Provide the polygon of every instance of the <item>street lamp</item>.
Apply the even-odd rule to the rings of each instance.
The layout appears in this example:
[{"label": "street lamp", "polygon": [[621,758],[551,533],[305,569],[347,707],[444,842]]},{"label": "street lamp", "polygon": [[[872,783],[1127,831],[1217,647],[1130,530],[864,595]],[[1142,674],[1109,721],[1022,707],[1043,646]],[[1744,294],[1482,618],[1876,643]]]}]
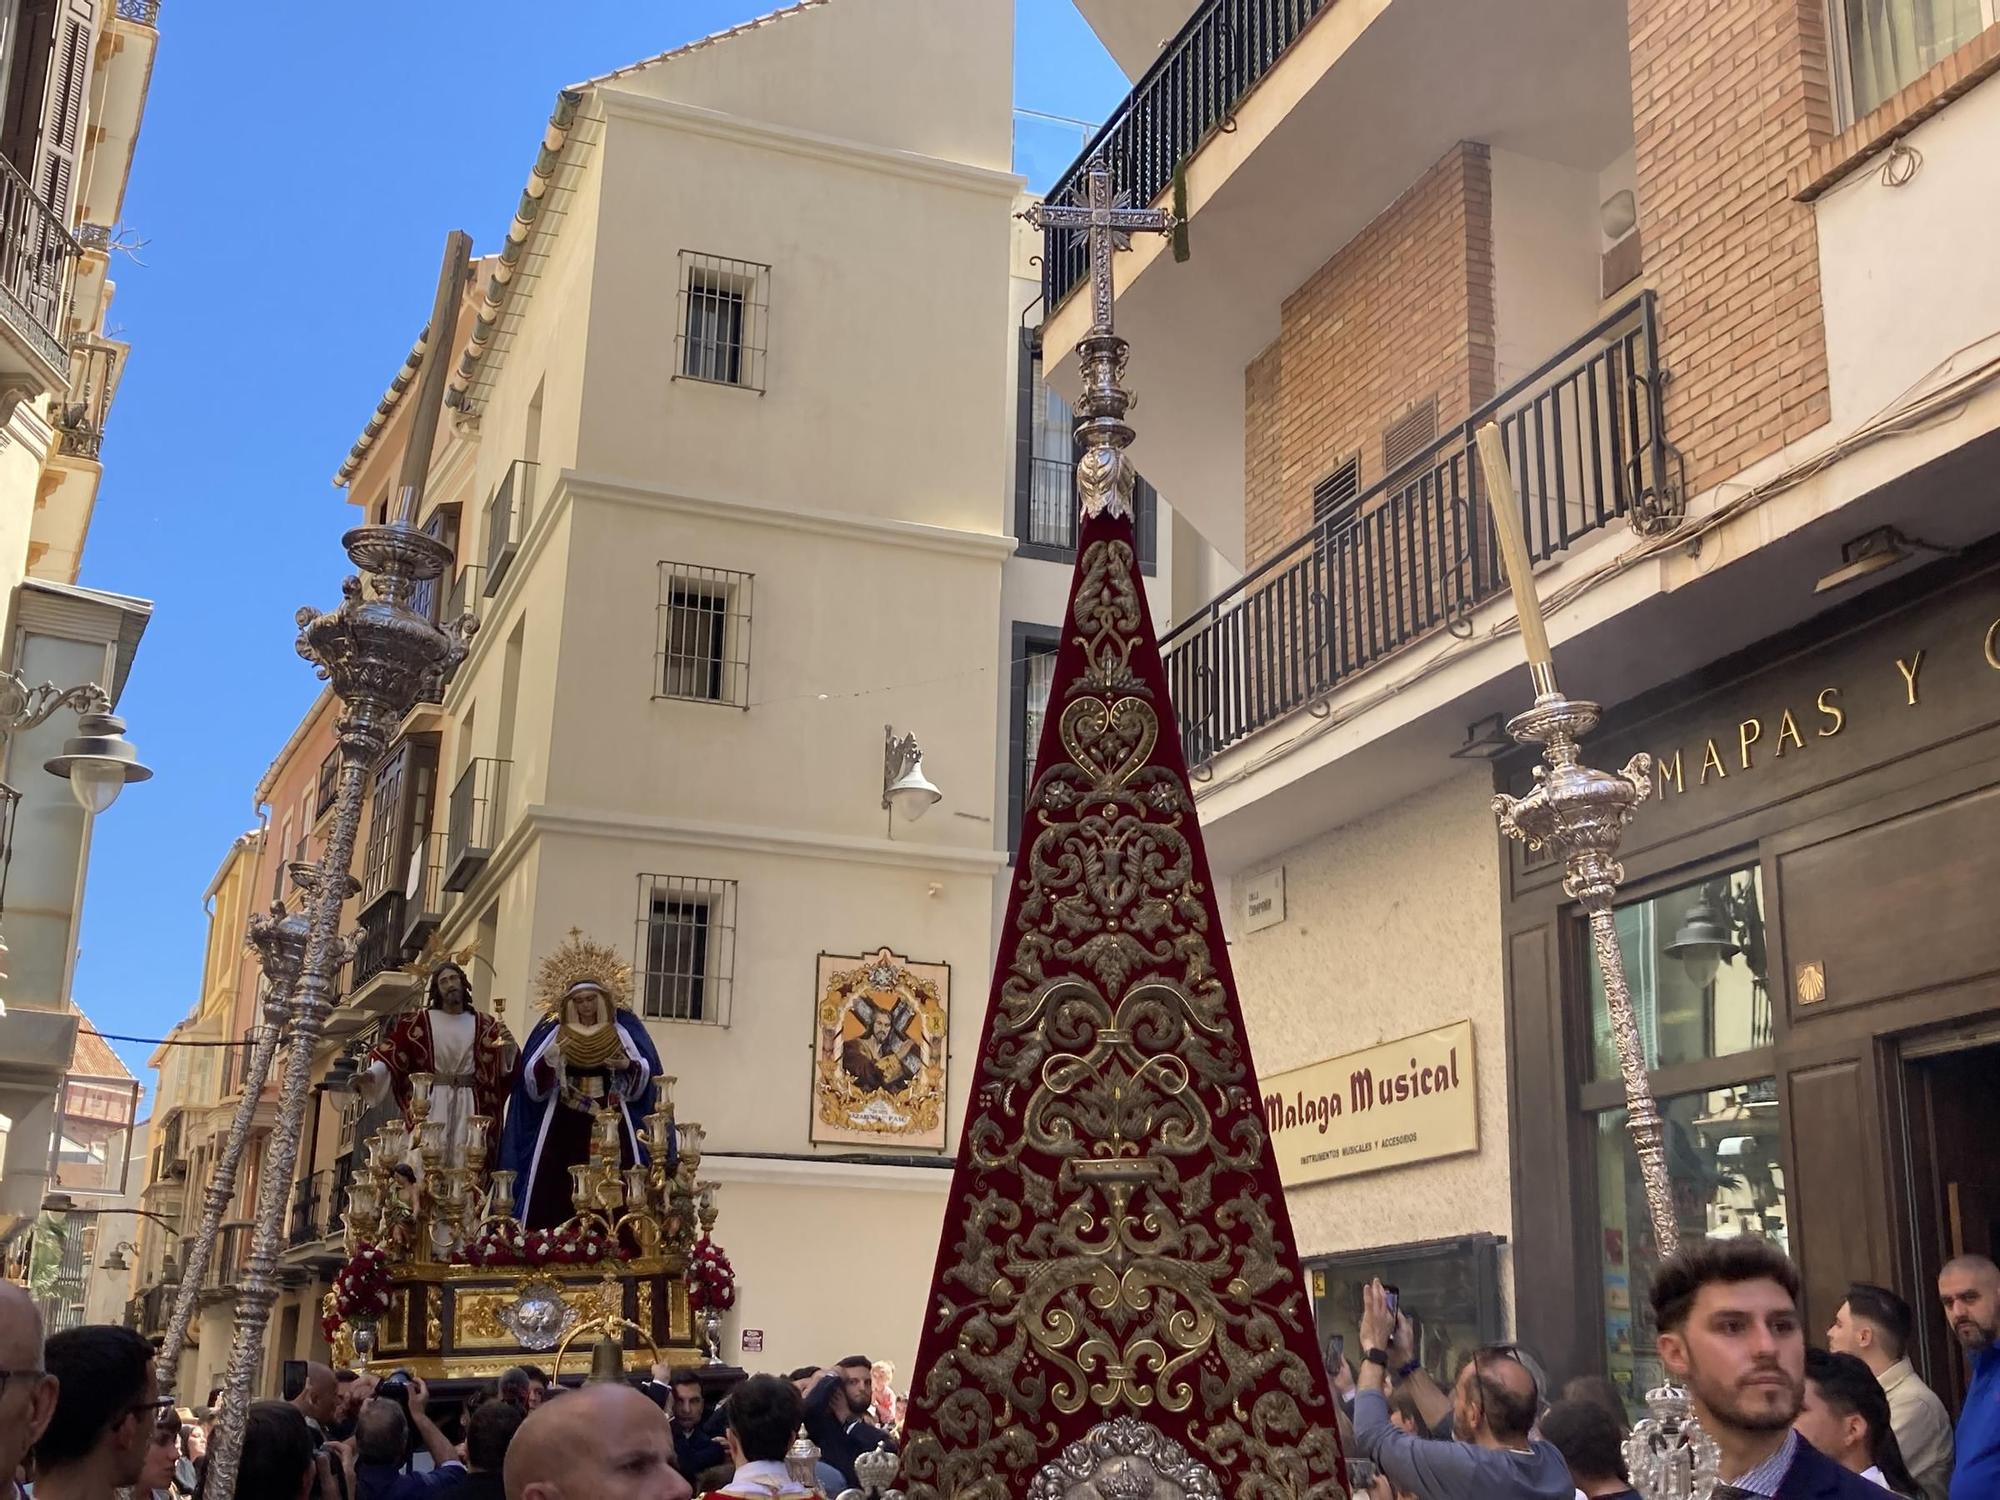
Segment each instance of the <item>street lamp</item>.
[{"label": "street lamp", "polygon": [[922,751],[913,732],[898,738],[892,725],[885,725],[883,784],[881,805],[884,810],[902,816],[905,821],[915,821],[943,797],[941,790],[929,780],[922,770]]},{"label": "street lamp", "polygon": [[[0,751],[15,732],[41,726],[61,707],[72,707],[79,715],[78,734],[65,742],[63,753],[45,762],[45,770],[70,780],[72,792],[89,818],[109,807],[127,782],[148,780],[153,772],[138,759],[135,748],[123,737],[124,722],[112,714],[109,696],[94,682],[61,690],[48,681],[30,689],[18,671],[0,673]],[[0,901],[4,901],[4,875],[11,862],[13,819],[20,793],[0,782],[0,799],[5,801],[4,827],[0,827]],[[87,859],[81,853],[78,862],[76,914],[80,918]],[[7,947],[0,936],[0,979],[6,978]],[[69,971],[66,966],[63,998],[67,998]],[[0,1000],[0,1019],[5,1017],[4,1000]]]}]

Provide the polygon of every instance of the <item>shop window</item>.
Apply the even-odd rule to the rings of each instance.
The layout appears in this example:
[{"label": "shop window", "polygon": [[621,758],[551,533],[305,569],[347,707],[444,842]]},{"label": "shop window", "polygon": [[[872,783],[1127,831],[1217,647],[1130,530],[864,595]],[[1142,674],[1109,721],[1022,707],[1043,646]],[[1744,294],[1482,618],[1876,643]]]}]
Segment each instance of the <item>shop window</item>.
[{"label": "shop window", "polygon": [[[1763,1078],[1660,1100],[1666,1135],[1669,1176],[1681,1240],[1760,1235],[1788,1248],[1780,1118],[1775,1079]],[[1608,1110],[1594,1116],[1600,1292],[1606,1371],[1635,1416],[1642,1412],[1644,1392],[1665,1382],[1648,1299],[1659,1256],[1653,1239],[1638,1162],[1622,1110]]]},{"label": "shop window", "polygon": [[[1648,1069],[1669,1068],[1768,1047],[1772,1042],[1772,1001],[1767,982],[1761,880],[1757,867],[1751,866],[1619,907],[1614,914],[1636,1019]],[[1601,976],[1593,954],[1590,965],[1591,1079],[1607,1080],[1621,1077]]]},{"label": "shop window", "polygon": [[1418,1356],[1426,1370],[1449,1391],[1465,1358],[1482,1346],[1497,1342],[1504,1336],[1497,1258],[1498,1238],[1483,1233],[1443,1241],[1311,1258],[1305,1264],[1321,1351],[1331,1370],[1334,1347],[1357,1369],[1362,1352],[1357,1329],[1363,1287],[1374,1277],[1398,1288],[1401,1305],[1416,1330]]}]

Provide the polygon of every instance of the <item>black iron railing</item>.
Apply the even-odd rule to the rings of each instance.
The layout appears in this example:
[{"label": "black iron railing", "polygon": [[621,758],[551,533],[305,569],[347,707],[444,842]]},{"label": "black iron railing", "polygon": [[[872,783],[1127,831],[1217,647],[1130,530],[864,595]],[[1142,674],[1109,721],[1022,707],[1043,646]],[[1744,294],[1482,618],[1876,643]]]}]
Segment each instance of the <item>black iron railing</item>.
[{"label": "black iron railing", "polygon": [[[1018,496],[1018,542],[1031,556],[1073,558],[1077,543],[1080,517],[1074,462],[1037,456],[1030,458],[1023,480],[1025,491]],[[1136,481],[1134,497],[1134,525],[1137,557],[1143,571],[1151,572],[1156,565],[1158,495],[1142,477]]]},{"label": "black iron railing", "polygon": [[53,404],[50,411],[51,424],[60,434],[60,450],[64,455],[94,460],[100,458],[118,352],[117,347],[105,340],[81,339],[71,348],[69,385],[62,400]]},{"label": "black iron railing", "polygon": [[[1262,80],[1283,53],[1334,0],[1204,0],[1048,194],[1050,202],[1068,201],[1082,184],[1088,163],[1102,156],[1111,167],[1114,183],[1135,204],[1150,204],[1170,186],[1175,170],[1217,129],[1229,122],[1238,104]],[[1072,228],[1045,231],[1042,288],[1051,313],[1088,272],[1088,251],[1083,234]]]},{"label": "black iron railing", "polygon": [[353,957],[349,966],[348,990],[352,994],[383,971],[401,967],[404,959],[403,933],[405,896],[400,889],[390,889],[360,913]]},{"label": "black iron railing", "polygon": [[248,1258],[254,1224],[240,1221],[220,1225],[204,1288],[231,1291],[240,1279]]},{"label": "black iron railing", "polygon": [[245,1030],[238,1044],[228,1047],[225,1052],[222,1093],[226,1099],[241,1092],[246,1082],[251,1056],[254,1050],[259,1028],[253,1026]]},{"label": "black iron railing", "polygon": [[352,1156],[342,1156],[334,1165],[317,1170],[295,1182],[287,1240],[289,1248],[297,1248],[322,1243],[342,1233],[346,1193],[352,1179]]},{"label": "black iron railing", "polygon": [[54,371],[66,368],[69,361],[64,335],[79,247],[73,236],[12,164],[0,156],[0,311]]},{"label": "black iron railing", "polygon": [[486,544],[484,594],[490,597],[498,592],[528,529],[537,464],[527,460],[514,460],[509,466],[488,500],[484,518]]},{"label": "black iron railing", "polygon": [[116,13],[119,18],[148,26],[157,27],[160,0],[116,0]]},{"label": "black iron railing", "polygon": [[475,758],[465,768],[451,794],[448,816],[444,890],[464,891],[483,868],[504,834],[504,808],[510,762],[492,758]]},{"label": "black iron railing", "polygon": [[1654,299],[1649,291],[1603,321],[1356,501],[1302,536],[1179,624],[1163,640],[1165,668],[1189,762],[1196,764],[1326,695],[1336,686],[1499,594],[1506,585],[1473,444],[1476,428],[1494,420],[1504,433],[1531,558],[1539,563],[1628,513],[1670,510],[1669,450],[1662,434]]}]

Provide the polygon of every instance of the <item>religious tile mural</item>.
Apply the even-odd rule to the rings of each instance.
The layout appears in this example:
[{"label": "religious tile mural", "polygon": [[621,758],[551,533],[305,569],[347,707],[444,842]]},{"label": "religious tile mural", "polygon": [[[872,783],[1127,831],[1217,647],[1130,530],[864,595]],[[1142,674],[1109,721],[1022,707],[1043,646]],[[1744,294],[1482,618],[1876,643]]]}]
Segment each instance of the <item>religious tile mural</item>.
[{"label": "religious tile mural", "polygon": [[814,1050],[812,1137],[813,1143],[871,1144],[942,1150],[946,1143],[946,1100],[950,972],[948,964],[913,962],[884,947],[866,955],[819,955]]}]

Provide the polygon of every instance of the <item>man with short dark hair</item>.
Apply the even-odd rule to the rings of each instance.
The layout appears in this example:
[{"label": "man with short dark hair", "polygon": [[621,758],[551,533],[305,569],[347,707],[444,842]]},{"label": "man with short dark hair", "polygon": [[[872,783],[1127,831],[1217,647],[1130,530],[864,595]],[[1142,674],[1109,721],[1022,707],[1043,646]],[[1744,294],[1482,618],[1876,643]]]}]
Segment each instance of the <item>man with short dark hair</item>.
[{"label": "man with short dark hair", "polygon": [[56,1383],[45,1373],[42,1319],[32,1297],[21,1285],[0,1281],[0,1500],[17,1500],[16,1475],[53,1414],[58,1394]]},{"label": "man with short dark hair", "polygon": [[1909,1304],[1891,1289],[1858,1282],[1851,1287],[1826,1334],[1829,1351],[1858,1357],[1869,1367],[1887,1398],[1892,1429],[1904,1460],[1927,1500],[1947,1500],[1953,1463],[1952,1423],[1943,1403],[1916,1373],[1906,1355],[1914,1323]]},{"label": "man with short dark hair", "polygon": [[1960,1346],[1966,1351],[1972,1374],[1956,1432],[1956,1461],[1950,1489],[1951,1500],[1987,1500],[2000,1493],[2000,1341],[2000,1267],[1983,1255],[1962,1255],[1945,1264],[1937,1285],[1945,1318]]},{"label": "man with short dark hair", "polygon": [[1891,1426],[1887,1397],[1872,1372],[1857,1356],[1808,1348],[1805,1357],[1805,1396],[1794,1428],[1822,1454],[1881,1489],[1920,1500],[1921,1492],[1906,1467]]},{"label": "man with short dark hair", "polygon": [[899,1450],[892,1435],[867,1421],[873,1390],[872,1360],[860,1354],[841,1359],[836,1366],[823,1370],[804,1398],[803,1415],[807,1434],[820,1450],[822,1460],[840,1473],[845,1486],[857,1486],[854,1458],[885,1445],[891,1453]]},{"label": "man with short dark hair", "polygon": [[1640,1500],[1631,1486],[1623,1451],[1623,1434],[1616,1419],[1602,1406],[1588,1399],[1566,1399],[1553,1405],[1540,1422],[1541,1435],[1561,1453],[1577,1491],[1590,1500]]},{"label": "man with short dark hair", "polygon": [[506,1453],[528,1413],[509,1401],[493,1400],[480,1405],[467,1420],[465,1444],[466,1472],[456,1486],[436,1492],[450,1500],[504,1500],[504,1466]]},{"label": "man with short dark hair", "polygon": [[705,1394],[698,1372],[692,1367],[683,1366],[671,1370],[667,1381],[670,1419],[678,1469],[683,1475],[691,1478],[727,1460],[725,1445],[717,1435],[721,1425],[709,1417]]},{"label": "man with short dark hair", "polygon": [[35,1447],[37,1500],[108,1500],[118,1490],[135,1484],[143,1468],[159,1412],[171,1402],[158,1398],[151,1343],[129,1328],[89,1325],[64,1331],[46,1340],[45,1369],[59,1384],[55,1408]]},{"label": "man with short dark hair", "polygon": [[1667,1374],[1687,1389],[1695,1414],[1720,1451],[1718,1495],[1757,1496],[1772,1500],[1881,1500],[1880,1491],[1819,1453],[1792,1428],[1804,1398],[1805,1340],[1796,1301],[1800,1283],[1796,1268],[1782,1250],[1761,1238],[1702,1239],[1660,1263],[1650,1290],[1658,1350]]},{"label": "man with short dark hair", "polygon": [[1406,1327],[1391,1308],[1379,1279],[1364,1286],[1359,1332],[1363,1351],[1353,1414],[1355,1452],[1373,1461],[1394,1487],[1427,1500],[1570,1500],[1574,1488],[1561,1454],[1550,1444],[1531,1437],[1539,1406],[1537,1381],[1510,1346],[1492,1346],[1476,1351],[1462,1366],[1452,1394],[1453,1441],[1427,1440],[1400,1431],[1391,1423],[1386,1392],[1390,1371],[1409,1367]]},{"label": "man with short dark hair", "polygon": [[715,1494],[768,1500],[772,1497],[798,1497],[814,1495],[814,1489],[790,1478],[784,1459],[805,1412],[795,1387],[777,1376],[761,1375],[749,1378],[736,1387],[728,1399],[725,1440],[728,1456],[736,1466],[730,1482]]},{"label": "man with short dark hair", "polygon": [[267,1497],[271,1500],[307,1500],[317,1477],[314,1439],[306,1418],[294,1402],[265,1400],[252,1403],[248,1409],[236,1487],[239,1496]]},{"label": "man with short dark hair", "polygon": [[534,1409],[540,1402],[542,1392],[540,1384],[536,1382],[525,1367],[515,1366],[503,1372],[497,1379],[496,1388],[499,1398],[520,1407],[524,1413]]}]

